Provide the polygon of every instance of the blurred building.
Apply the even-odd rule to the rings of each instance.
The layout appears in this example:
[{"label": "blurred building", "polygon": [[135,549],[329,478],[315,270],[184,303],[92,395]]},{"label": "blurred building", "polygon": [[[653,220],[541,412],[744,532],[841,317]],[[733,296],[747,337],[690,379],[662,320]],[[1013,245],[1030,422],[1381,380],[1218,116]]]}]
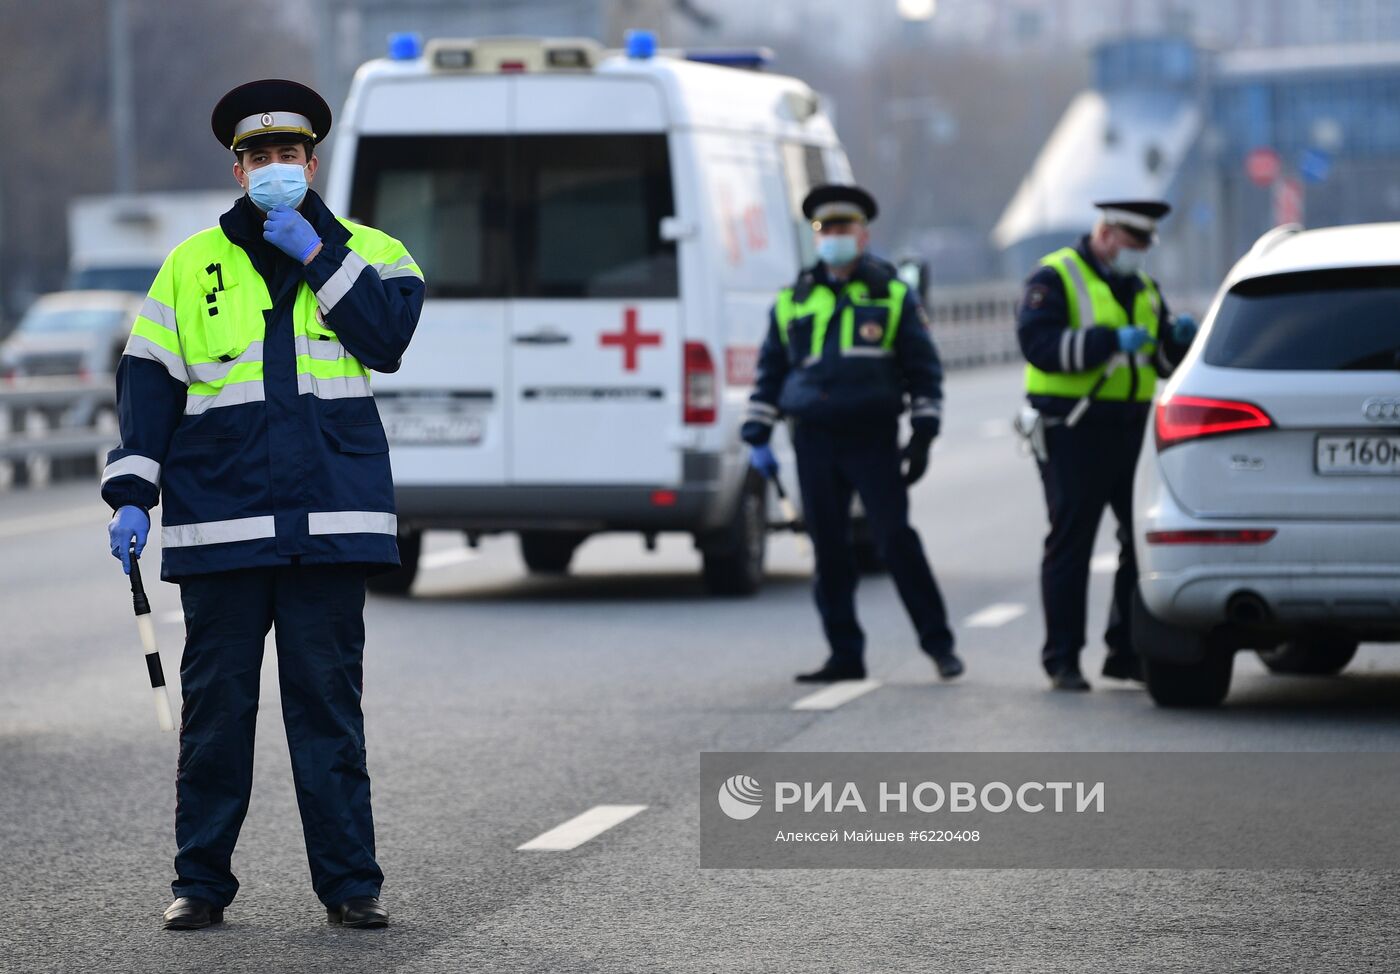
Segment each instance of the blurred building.
[{"label": "blurred building", "polygon": [[1093,199],[1166,196],[1176,207],[1153,261],[1154,272],[1176,288],[1209,290],[1258,235],[1276,223],[1297,221],[1313,226],[1400,219],[1400,44],[1298,46],[1213,53],[1180,36],[1132,37],[1103,43],[1093,53],[1093,83],[1067,109],[992,233],[1006,275],[1022,277],[1040,256],[1085,232],[1094,220]]}]

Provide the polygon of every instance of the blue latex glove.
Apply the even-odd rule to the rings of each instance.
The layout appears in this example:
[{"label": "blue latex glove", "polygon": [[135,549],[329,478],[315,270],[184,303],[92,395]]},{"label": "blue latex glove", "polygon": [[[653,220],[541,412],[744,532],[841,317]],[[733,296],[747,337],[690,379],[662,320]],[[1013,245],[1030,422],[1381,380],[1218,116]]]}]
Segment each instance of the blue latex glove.
[{"label": "blue latex glove", "polygon": [[130,543],[134,535],[136,542],[136,553],[139,558],[144,548],[149,534],[150,522],[148,515],[139,506],[127,505],[118,509],[108,525],[110,549],[113,555],[121,561],[125,575],[130,573]]},{"label": "blue latex glove", "polygon": [[1194,317],[1187,315],[1174,315],[1171,324],[1173,341],[1181,345],[1189,345],[1193,340],[1199,329],[1199,324]]},{"label": "blue latex glove", "polygon": [[285,207],[276,207],[268,213],[264,226],[264,238],[286,254],[304,264],[321,240],[307,220],[298,211]]},{"label": "blue latex glove", "polygon": [[1129,353],[1135,353],[1151,342],[1152,338],[1147,329],[1138,326],[1127,325],[1117,328],[1117,337],[1120,350]]},{"label": "blue latex glove", "polygon": [[777,459],[769,445],[751,446],[750,465],[761,474],[766,477],[773,477],[777,475],[779,468]]}]

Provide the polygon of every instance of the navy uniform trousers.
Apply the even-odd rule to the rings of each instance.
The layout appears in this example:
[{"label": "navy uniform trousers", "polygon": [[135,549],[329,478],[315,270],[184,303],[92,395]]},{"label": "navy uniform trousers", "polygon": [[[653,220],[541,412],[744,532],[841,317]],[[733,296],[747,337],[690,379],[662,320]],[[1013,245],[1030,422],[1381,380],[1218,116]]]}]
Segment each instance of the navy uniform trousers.
[{"label": "navy uniform trousers", "polygon": [[1137,569],[1131,533],[1134,473],[1145,430],[1145,414],[1135,410],[1095,422],[1087,413],[1084,422],[1072,428],[1060,424],[1046,428],[1047,461],[1038,463],[1050,520],[1041,567],[1041,592],[1046,630],[1041,662],[1051,676],[1064,669],[1079,669],[1079,655],[1085,643],[1087,591],[1094,545],[1105,508],[1111,508],[1117,522],[1120,551],[1108,624],[1104,637],[1110,656],[1134,657],[1130,631],[1131,607],[1137,580]]},{"label": "navy uniform trousers", "polygon": [[231,902],[239,886],[229,864],[250,800],[261,670],[266,634],[275,625],[282,708],[314,892],[329,907],[356,896],[378,896],[383,877],[376,861],[361,705],[366,567],[347,564],[254,568],[183,577],[179,580],[187,634],[181,669],[183,701],[177,781],[175,896],[195,897],[221,907]]},{"label": "navy uniform trousers", "polygon": [[909,525],[907,489],[902,480],[897,424],[846,432],[798,420],[793,432],[804,516],[813,544],[816,562],[815,599],[834,661],[845,664],[862,662],[865,636],[856,618],[855,601],[858,572],[852,547],[851,512],[853,492],[859,495],[878,550],[894,580],[901,599],[917,631],[921,647],[934,658],[954,650],[943,601],[916,531]]}]

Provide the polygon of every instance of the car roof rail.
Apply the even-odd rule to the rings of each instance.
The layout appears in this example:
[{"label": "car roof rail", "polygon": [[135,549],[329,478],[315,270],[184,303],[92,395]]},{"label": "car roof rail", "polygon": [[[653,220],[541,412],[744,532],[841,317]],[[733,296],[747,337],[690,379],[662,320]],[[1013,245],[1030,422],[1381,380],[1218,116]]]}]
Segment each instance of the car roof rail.
[{"label": "car roof rail", "polygon": [[1249,251],[1249,257],[1261,257],[1265,255],[1286,239],[1304,230],[1303,225],[1296,223],[1287,223],[1272,228],[1259,237]]}]

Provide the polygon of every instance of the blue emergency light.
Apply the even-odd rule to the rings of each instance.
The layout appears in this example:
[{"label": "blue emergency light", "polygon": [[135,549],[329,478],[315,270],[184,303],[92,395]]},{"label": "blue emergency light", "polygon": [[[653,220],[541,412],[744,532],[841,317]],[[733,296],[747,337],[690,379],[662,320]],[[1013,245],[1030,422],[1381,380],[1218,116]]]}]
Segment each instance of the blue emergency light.
[{"label": "blue emergency light", "polygon": [[631,29],[625,33],[625,53],[628,58],[637,59],[648,59],[654,56],[656,52],[657,40],[655,33],[649,30]]},{"label": "blue emergency light", "polygon": [[388,56],[391,60],[402,61],[418,59],[421,55],[423,50],[422,38],[418,33],[410,32],[396,32],[389,35],[388,40]]},{"label": "blue emergency light", "polygon": [[715,65],[753,70],[761,70],[771,63],[774,57],[773,51],[765,46],[751,49],[709,50],[686,51],[685,58],[690,61]]}]

